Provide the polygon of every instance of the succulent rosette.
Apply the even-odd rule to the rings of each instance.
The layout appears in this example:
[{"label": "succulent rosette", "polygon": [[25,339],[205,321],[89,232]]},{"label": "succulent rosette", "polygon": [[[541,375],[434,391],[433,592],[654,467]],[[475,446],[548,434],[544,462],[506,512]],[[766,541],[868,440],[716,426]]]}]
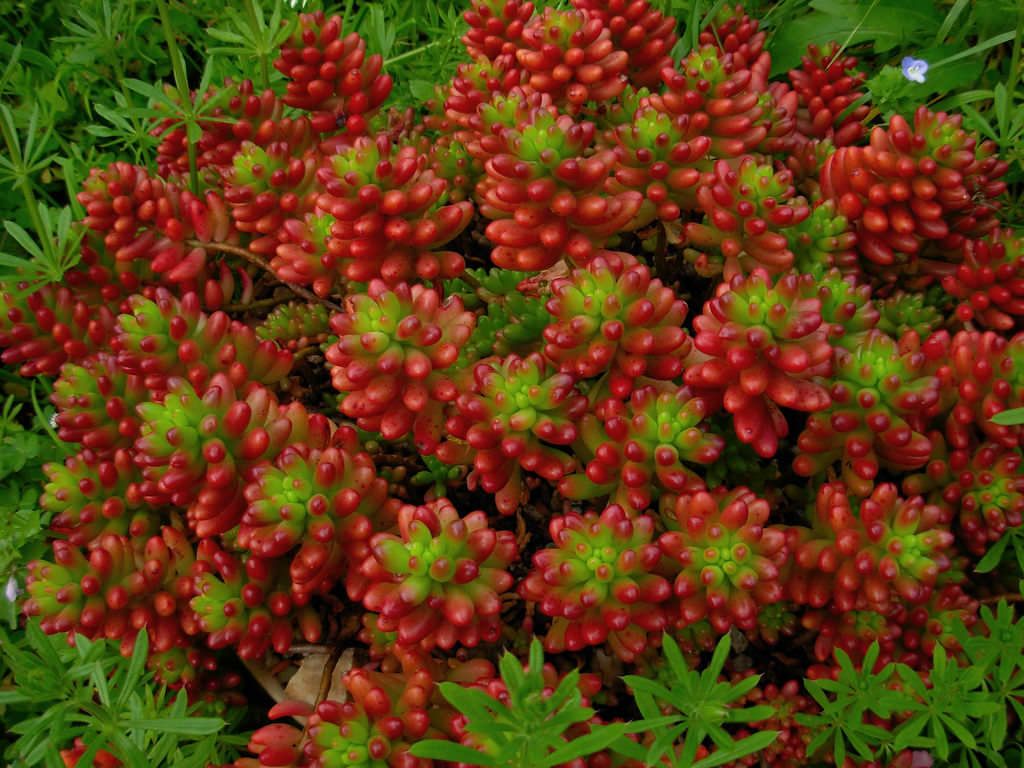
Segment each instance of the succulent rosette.
[{"label": "succulent rosette", "polygon": [[877,329],[895,338],[901,338],[908,332],[912,331],[922,338],[927,338],[934,331],[941,327],[946,319],[941,308],[928,301],[926,296],[919,293],[910,293],[903,291],[897,291],[887,297],[874,300],[879,313]]},{"label": "succulent rosette", "polygon": [[284,449],[274,462],[256,467],[244,492],[247,505],[237,535],[237,545],[258,557],[270,560],[290,555],[291,596],[300,604],[306,604],[311,594],[326,593],[342,576],[346,566],[365,556],[370,538],[387,499],[387,482],[378,476],[372,458],[361,448],[355,431],[349,427],[341,427],[332,435],[329,447],[319,450],[300,443]]},{"label": "succulent rosette", "polygon": [[575,459],[563,449],[578,438],[576,423],[587,407],[587,401],[576,389],[574,376],[554,372],[538,353],[524,358],[512,354],[503,359],[493,358],[478,363],[473,369],[471,388],[456,399],[456,412],[445,423],[450,437],[438,450],[438,457],[448,464],[459,464],[468,458],[473,467],[468,479],[471,484],[495,495],[498,508],[502,513],[511,514],[519,507],[524,490],[521,469],[537,474],[554,483],[575,468]]},{"label": "succulent rosette", "polygon": [[87,450],[66,459],[63,464],[51,463],[43,467],[48,480],[38,504],[53,515],[49,526],[54,532],[63,536],[74,546],[88,546],[106,534],[128,535],[133,538],[145,537],[154,532],[156,520],[143,509],[144,505],[135,484],[140,477],[128,451],[118,450],[107,458],[102,458]]},{"label": "succulent rosette", "polygon": [[964,244],[964,258],[953,273],[942,277],[942,286],[947,293],[960,300],[956,313],[958,318],[965,322],[975,320],[984,327],[1004,332],[1012,331],[1024,313],[1024,238],[1009,230],[995,229],[986,238],[977,240],[967,239]]},{"label": "succulent rosette", "polygon": [[887,483],[876,486],[870,495],[858,504],[853,501],[843,483],[829,483],[821,486],[811,514],[811,528],[790,528],[788,536],[796,570],[789,578],[787,588],[789,599],[816,607],[829,605],[840,611],[852,610],[861,604],[882,613],[901,602],[919,604],[927,601],[941,574],[951,568],[953,536],[943,519],[945,514],[938,506],[927,504],[922,496],[901,499],[895,486]]},{"label": "succulent rosette", "polygon": [[189,524],[200,539],[224,532],[237,525],[244,509],[240,488],[247,473],[262,460],[275,457],[289,442],[326,443],[328,428],[327,419],[319,414],[309,414],[298,402],[282,408],[270,391],[253,382],[238,391],[224,374],[216,374],[201,395],[183,379],[171,379],[168,393],[162,403],[144,403],[137,408],[143,423],[135,447],[135,460],[142,471],[141,495],[150,503],[168,503],[189,507]]},{"label": "succulent rosette", "polygon": [[102,237],[104,248],[114,256],[114,275],[127,275],[127,286],[137,283],[139,273],[144,277],[153,274],[163,283],[195,289],[197,281],[206,276],[212,267],[205,243],[234,244],[238,238],[227,204],[218,190],[211,189],[199,196],[173,182],[149,175],[146,169],[123,162],[116,162],[105,169],[93,169],[77,197],[87,213],[83,222],[88,229]]},{"label": "succulent rosette", "polygon": [[726,4],[719,8],[706,28],[700,31],[698,38],[699,43],[704,46],[713,46],[734,59],[738,66],[745,67],[759,58],[764,48],[766,33],[759,29],[759,21],[750,17],[740,4],[732,5]]},{"label": "succulent rosette", "polygon": [[690,465],[711,465],[720,457],[724,447],[723,438],[709,432],[705,420],[709,409],[704,399],[695,396],[688,388],[667,384],[658,387],[651,385],[635,389],[627,402],[609,398],[583,416],[580,427],[580,436],[587,455],[592,456],[583,472],[568,476],[559,483],[559,492],[568,498],[585,499],[608,495],[611,503],[640,512],[650,507],[654,499],[662,493],[678,494],[702,488],[704,483]]},{"label": "succulent rosette", "polygon": [[458,642],[471,648],[481,642],[492,642],[498,639],[502,595],[511,589],[514,580],[506,569],[517,558],[517,547],[513,533],[490,529],[485,513],[477,511],[461,517],[450,501],[442,498],[421,506],[405,505],[398,511],[398,534],[379,533],[370,541],[370,553],[358,567],[370,585],[361,599],[367,609],[379,613],[377,624],[381,632],[397,631],[396,643],[405,646],[419,645],[427,651],[437,646],[448,651]]},{"label": "succulent rosette", "polygon": [[1005,410],[1024,406],[1024,336],[1017,336],[1010,340],[992,331],[960,331],[951,338],[948,333],[939,332],[928,339],[925,351],[932,363],[931,367],[941,383],[942,399],[940,411],[946,413],[945,434],[952,450],[968,450],[979,432],[986,439],[1009,448],[1019,446],[1024,429],[1019,425],[996,424],[992,417]]},{"label": "succulent rosette", "polygon": [[657,634],[669,624],[663,603],[672,595],[669,582],[656,572],[662,556],[654,539],[654,519],[648,516],[632,516],[619,505],[611,505],[600,514],[570,514],[555,518],[548,524],[553,546],[541,550],[534,556],[533,569],[520,586],[520,593],[527,601],[536,602],[540,611],[554,620],[545,638],[545,647],[550,651],[577,651],[588,646],[608,643],[617,656],[629,662],[657,639]]},{"label": "succulent rosette", "polygon": [[646,0],[573,0],[574,7],[587,13],[588,17],[599,19],[610,32],[615,50],[628,53],[628,62],[625,73],[630,83],[637,87],[656,87],[660,84],[661,70],[672,65],[671,52],[677,40],[675,19],[660,12]]},{"label": "succulent rosette", "polygon": [[555,103],[575,112],[588,101],[600,102],[613,99],[623,92],[627,82],[625,72],[629,62],[628,52],[617,49],[603,21],[580,10],[546,8],[542,13],[534,16],[525,26],[515,54],[517,64],[524,72],[524,83],[536,92],[549,94]]},{"label": "succulent rosette", "polygon": [[709,121],[704,113],[671,115],[647,105],[636,107],[629,119],[615,126],[611,133],[616,161],[610,185],[615,189],[634,190],[642,193],[658,218],[664,221],[677,221],[682,211],[696,209],[696,189],[704,170],[711,164],[708,156],[711,140],[703,133]]},{"label": "succulent rosette", "polygon": [[608,389],[616,396],[627,397],[638,376],[666,381],[682,374],[684,358],[689,350],[689,340],[682,326],[687,310],[686,304],[659,280],[651,278],[649,269],[631,257],[614,258],[597,257],[585,267],[574,270],[569,278],[556,279],[551,285],[552,298],[546,303],[553,320],[544,332],[544,355],[562,371],[584,378],[593,378],[608,372]]},{"label": "succulent rosette", "polygon": [[690,52],[677,68],[661,70],[665,87],[660,94],[650,94],[648,102],[658,110],[674,116],[703,112],[709,120],[702,133],[711,140],[710,155],[724,159],[737,158],[756,149],[768,136],[769,126],[763,118],[766,111],[761,99],[765,92],[759,89],[763,84],[741,60],[720,50],[713,45],[702,45]]},{"label": "succulent rosette", "polygon": [[159,379],[146,381],[140,376],[126,373],[120,368],[114,355],[100,352],[81,360],[81,364],[66,363],[61,369],[61,374],[55,383],[51,400],[57,409],[54,421],[58,436],[63,440],[81,444],[83,448],[104,456],[117,449],[130,448],[138,434],[139,423],[135,406],[159,396],[162,388]]},{"label": "succulent rosette", "polygon": [[[115,319],[107,306],[94,307],[78,299],[68,288],[45,285],[26,295],[26,285],[5,287],[0,293],[0,360],[4,365],[17,365],[20,375],[30,378],[39,375],[53,376],[59,373],[64,362],[81,362],[87,356],[99,350],[109,340]],[[16,293],[9,293],[8,288],[15,288]]]},{"label": "succulent rosette", "polygon": [[26,614],[40,617],[40,627],[47,632],[76,632],[90,638],[104,637],[121,641],[123,652],[130,653],[137,631],[147,628],[150,646],[157,653],[186,643],[178,613],[183,599],[187,601],[191,584],[187,574],[193,559],[192,548],[179,532],[165,527],[160,535],[136,540],[112,533],[103,534],[87,552],[62,539],[52,542],[53,560],[30,562],[27,584]]},{"label": "succulent rosette", "polygon": [[856,236],[845,216],[839,214],[834,201],[826,200],[814,205],[809,216],[784,231],[788,245],[794,256],[794,267],[797,272],[819,275],[836,268],[844,275],[856,275],[860,274],[859,259],[856,249]]},{"label": "succulent rosette", "polygon": [[534,3],[522,0],[470,0],[470,9],[464,12],[463,17],[469,27],[462,40],[468,54],[474,58],[481,56],[493,60],[502,55],[513,55],[520,42],[526,24],[534,14]]},{"label": "succulent rosette", "polygon": [[142,378],[148,386],[159,388],[159,382],[169,376],[185,377],[195,388],[203,388],[215,373],[223,373],[238,387],[250,381],[271,384],[283,379],[291,370],[292,355],[271,342],[259,340],[251,328],[220,311],[208,314],[201,311],[199,296],[190,292],[179,299],[163,288],[156,290],[153,300],[137,294],[128,300],[129,311],[118,318],[117,330],[111,346],[117,353],[117,364],[122,371]]},{"label": "succulent rosette", "polygon": [[674,592],[679,601],[680,616],[687,625],[707,618],[717,633],[725,633],[734,625],[747,632],[756,626],[759,606],[776,603],[783,598],[783,588],[780,578],[781,565],[787,556],[785,531],[781,528],[766,525],[771,511],[768,503],[743,486],[732,490],[723,488],[680,495],[672,508],[661,515],[669,531],[660,536],[658,544],[665,557],[672,562],[671,570],[679,569],[674,582]]},{"label": "succulent rosette", "polygon": [[223,549],[210,539],[199,543],[196,562],[193,566],[193,596],[189,603],[193,617],[186,629],[206,633],[206,645],[213,650],[234,646],[241,659],[257,659],[271,648],[278,653],[286,653],[298,633],[310,644],[319,641],[322,632],[319,617],[309,606],[297,606],[287,592],[287,577],[282,577],[280,570],[255,557],[241,559]]},{"label": "succulent rosette", "polygon": [[389,96],[392,86],[391,76],[382,73],[383,58],[379,53],[367,56],[365,41],[355,33],[344,34],[342,17],[335,15],[328,18],[321,10],[311,14],[300,14],[297,27],[289,39],[281,46],[279,58],[274,61],[274,67],[288,78],[287,92],[283,99],[286,104],[312,113],[313,125],[319,130],[334,129],[340,119],[348,136],[355,136],[365,133],[368,119]]},{"label": "succulent rosette", "polygon": [[725,281],[761,269],[774,276],[791,270],[795,258],[785,232],[808,218],[811,212],[806,200],[795,197],[791,171],[776,171],[769,165],[761,165],[749,155],[741,160],[736,170],[725,160],[716,161],[713,172],[705,175],[698,186],[696,197],[698,205],[705,215],[704,223],[688,223],[684,229],[687,245],[701,250],[695,258],[698,271],[704,274],[722,274]]},{"label": "succulent rosette", "polygon": [[995,228],[996,197],[1005,190],[1005,183],[999,180],[1009,166],[995,157],[990,146],[960,128],[962,117],[932,112],[921,106],[915,114],[912,126],[898,114],[892,118],[888,129],[878,126],[872,130],[868,147],[842,147],[827,158],[821,172],[822,195],[838,201],[840,212],[857,225],[858,248],[866,266],[886,280],[893,280],[902,272],[936,269],[920,262],[923,243],[934,240],[940,248],[956,253],[966,237],[979,237]]},{"label": "succulent rosette", "polygon": [[932,457],[921,473],[904,478],[903,489],[905,493],[926,494],[929,501],[947,509],[949,520],[956,519],[964,543],[969,552],[980,555],[1006,535],[1008,530],[1024,524],[1024,477],[1021,472],[1024,453],[1018,448],[1007,448],[991,442],[982,443],[972,450],[947,451],[941,436],[936,434],[933,438],[936,445]]},{"label": "succulent rosette", "polygon": [[833,346],[853,351],[866,341],[875,327],[879,324],[880,312],[871,299],[872,293],[870,285],[860,282],[853,276],[843,276],[838,269],[831,269],[820,278],[818,294],[821,301],[821,311],[823,322],[829,326],[829,339]]},{"label": "succulent rosette", "polygon": [[419,285],[400,284],[392,290],[378,280],[370,284],[368,293],[349,297],[348,311],[331,318],[331,329],[339,338],[327,351],[333,387],[345,395],[341,403],[341,411],[355,420],[361,429],[380,432],[385,439],[394,440],[412,433],[418,447],[427,454],[433,452],[440,438],[444,420],[443,405],[456,400],[458,390],[452,378],[453,367],[473,331],[476,317],[465,309],[458,295],[443,300],[436,290]]},{"label": "succulent rosette", "polygon": [[855,494],[867,495],[881,466],[903,472],[923,466],[931,455],[932,443],[923,431],[928,415],[940,401],[939,379],[926,371],[927,359],[916,336],[908,335],[898,342],[880,331],[873,331],[852,350],[837,349],[834,377],[830,392],[831,403],[825,410],[811,415],[797,441],[798,454],[793,467],[798,474],[807,477],[822,473],[836,461],[842,462],[842,477]]},{"label": "succulent rosette", "polygon": [[812,412],[826,409],[832,401],[820,378],[832,372],[833,348],[829,341],[830,326],[822,320],[822,304],[812,275],[786,275],[774,281],[762,270],[747,277],[738,276],[719,287],[717,295],[706,303],[703,313],[694,320],[694,347],[684,379],[697,393],[715,398],[733,416],[736,435],[766,459],[776,454],[779,438],[788,435],[788,426],[780,407]]},{"label": "succulent rosette", "polygon": [[292,351],[314,345],[318,345],[326,341],[330,331],[330,316],[326,307],[321,304],[309,304],[298,302],[290,302],[276,307],[254,330],[259,339],[272,341],[282,347]]},{"label": "succulent rosette", "polygon": [[286,219],[300,217],[312,211],[316,203],[317,194],[313,186],[318,157],[301,146],[294,146],[286,141],[276,141],[264,147],[245,141],[233,159],[233,164],[225,178],[224,195],[237,229],[254,237],[248,246],[251,251],[261,254],[272,254],[278,245],[277,233]]},{"label": "succulent rosette", "polygon": [[485,230],[486,237],[495,245],[490,258],[497,267],[522,271],[538,271],[550,267],[565,256],[577,264],[586,263],[616,234],[629,229],[643,202],[643,195],[631,190],[609,194],[604,187],[615,163],[615,154],[609,150],[587,154],[595,139],[594,123],[576,121],[568,115],[555,116],[545,109],[533,109],[524,120],[505,130],[497,152],[485,162],[486,175],[476,187],[476,197],[482,216],[492,220]]},{"label": "succulent rosette", "polygon": [[832,42],[822,47],[811,43],[801,61],[801,66],[788,72],[789,81],[798,95],[800,104],[797,116],[797,129],[806,138],[829,139],[837,147],[857,144],[863,138],[865,131],[863,123],[871,107],[863,103],[854,106],[864,94],[860,90],[868,76],[857,70],[857,57],[845,55],[837,43]]},{"label": "succulent rosette", "polygon": [[464,270],[464,259],[455,252],[436,250],[465,230],[475,210],[469,201],[448,203],[449,184],[430,169],[428,155],[411,146],[395,147],[385,133],[375,137],[359,137],[351,146],[328,158],[316,176],[325,191],[319,196],[318,209],[335,217],[327,243],[329,259],[338,274],[351,282],[367,282],[377,277],[392,285],[415,279],[451,278]]}]

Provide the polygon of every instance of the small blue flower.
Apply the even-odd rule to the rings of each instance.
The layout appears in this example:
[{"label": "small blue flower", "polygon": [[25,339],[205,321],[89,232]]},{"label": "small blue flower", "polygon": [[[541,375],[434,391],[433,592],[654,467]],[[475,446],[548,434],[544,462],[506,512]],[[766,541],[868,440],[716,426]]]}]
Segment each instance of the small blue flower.
[{"label": "small blue flower", "polygon": [[916,83],[925,83],[925,77],[929,67],[928,62],[922,59],[917,59],[910,56],[905,56],[901,62],[902,72],[905,78]]},{"label": "small blue flower", "polygon": [[4,595],[8,602],[13,603],[21,593],[18,582],[15,576],[11,575],[8,580],[4,588]]}]

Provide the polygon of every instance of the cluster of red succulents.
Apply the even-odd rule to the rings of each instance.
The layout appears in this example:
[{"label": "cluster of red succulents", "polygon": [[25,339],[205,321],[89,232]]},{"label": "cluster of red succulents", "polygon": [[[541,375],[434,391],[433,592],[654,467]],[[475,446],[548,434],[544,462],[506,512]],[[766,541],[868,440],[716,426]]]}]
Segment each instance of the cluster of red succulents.
[{"label": "cluster of red succulents", "polygon": [[[156,171],[122,162],[91,172],[78,197],[85,210],[81,260],[62,285],[0,285],[0,359],[26,376],[52,377],[53,429],[75,454],[48,468],[40,505],[50,517],[53,553],[31,564],[24,608],[47,631],[117,639],[128,654],[140,629],[150,633],[151,665],[163,681],[203,697],[202,677],[232,652],[273,669],[296,641],[365,646],[371,661],[345,675],[349,700],[278,706],[271,715],[308,717],[304,731],[278,721],[256,732],[242,766],[435,768],[407,751],[418,739],[437,738],[481,748],[436,688],[444,680],[507,697],[490,662],[504,643],[521,653],[534,633],[558,659],[546,676],[595,658],[607,669],[649,668],[667,631],[695,662],[726,632],[757,647],[745,660],[792,657],[815,677],[832,675],[837,648],[861,663],[870,644],[926,674],[936,645],[958,653],[954,622],[971,626],[989,587],[970,577],[977,560],[1024,525],[1024,428],[992,418],[1024,404],[1024,239],[998,221],[1006,164],[955,116],[922,110],[880,126],[861,96],[865,77],[836,44],[812,48],[785,80],[771,83],[765,32],[738,7],[723,7],[680,63],[669,55],[683,29],[645,0],[574,0],[571,8],[538,10],[523,0],[471,0],[464,62],[421,119],[387,107],[392,84],[380,58],[336,16],[302,14],[274,64],[287,79],[280,93],[230,81],[202,96],[198,141],[162,120]],[[777,714],[758,726],[783,731],[762,761],[784,767],[809,759],[810,732],[793,715],[818,709],[793,681],[752,690],[748,703],[773,703]],[[612,712],[621,689],[591,673],[580,678],[585,697]]]}]

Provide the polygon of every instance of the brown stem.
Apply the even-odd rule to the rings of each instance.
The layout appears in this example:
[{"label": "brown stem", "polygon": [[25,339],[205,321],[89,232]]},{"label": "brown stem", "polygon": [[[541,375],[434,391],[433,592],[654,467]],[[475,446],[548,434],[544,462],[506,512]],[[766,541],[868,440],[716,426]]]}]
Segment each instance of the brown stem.
[{"label": "brown stem", "polygon": [[[343,653],[342,644],[339,642],[332,647],[321,675],[320,683],[316,699],[313,705],[313,711],[315,712],[320,703],[326,699],[330,691],[335,670],[340,659]],[[304,726],[302,736],[299,742],[300,750],[308,738],[308,719]]]},{"label": "brown stem", "polygon": [[233,255],[243,259],[261,268],[295,293],[310,302],[323,304],[335,312],[344,312],[343,308],[336,304],[315,294],[302,286],[283,280],[277,276],[265,261],[260,257],[247,249],[223,243],[209,242],[204,242],[196,240],[188,240],[184,243],[190,247],[197,247]]},{"label": "brown stem", "polygon": [[657,238],[655,254],[655,270],[658,276],[664,283],[668,284],[668,265],[666,257],[667,251],[667,232],[664,224],[659,224],[657,231]]},{"label": "brown stem", "polygon": [[501,302],[503,297],[496,295],[484,287],[482,283],[473,275],[469,271],[465,271],[458,278],[469,285],[480,299],[486,303]]},{"label": "brown stem", "polygon": [[1004,600],[1010,603],[1015,603],[1024,602],[1024,598],[1021,594],[1007,593],[1008,594],[995,595],[979,599],[981,604],[993,604]]},{"label": "brown stem", "polygon": [[235,312],[261,310],[275,307],[282,304],[287,303],[293,299],[289,296],[284,296],[280,297],[271,297],[257,300],[246,303],[242,302],[231,303],[223,306],[222,310],[226,312]]}]

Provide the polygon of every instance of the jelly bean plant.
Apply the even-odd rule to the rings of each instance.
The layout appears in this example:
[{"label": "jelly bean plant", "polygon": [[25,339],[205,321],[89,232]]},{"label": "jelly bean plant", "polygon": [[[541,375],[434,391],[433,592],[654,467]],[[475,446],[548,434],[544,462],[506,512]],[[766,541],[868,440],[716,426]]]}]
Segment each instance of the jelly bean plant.
[{"label": "jelly bean plant", "polygon": [[[61,167],[70,206],[58,215],[40,195],[37,140],[5,105],[0,120],[9,153],[0,166],[26,200],[0,245],[0,356],[11,396],[0,426],[13,518],[0,550],[9,636],[0,634],[0,712],[13,765],[241,768],[713,768],[1013,766],[1024,754],[1024,247],[1016,150],[953,108],[978,99],[912,104],[902,95],[932,76],[925,59],[904,61],[906,88],[890,98],[854,54],[860,27],[791,56],[784,27],[734,5],[624,0],[471,0],[436,22],[447,34],[397,52],[384,4],[265,12],[253,1],[213,28],[215,61],[251,58],[250,75],[185,55],[174,3],[159,2],[133,29],[155,28],[153,85],[96,58],[90,64],[124,85],[100,149]],[[14,46],[0,89],[24,75]],[[936,36],[943,42],[968,4],[958,2]],[[1021,66],[1021,33],[1007,56],[1011,82]],[[30,541],[21,566],[7,543]],[[67,27],[88,36],[91,16]]]}]

